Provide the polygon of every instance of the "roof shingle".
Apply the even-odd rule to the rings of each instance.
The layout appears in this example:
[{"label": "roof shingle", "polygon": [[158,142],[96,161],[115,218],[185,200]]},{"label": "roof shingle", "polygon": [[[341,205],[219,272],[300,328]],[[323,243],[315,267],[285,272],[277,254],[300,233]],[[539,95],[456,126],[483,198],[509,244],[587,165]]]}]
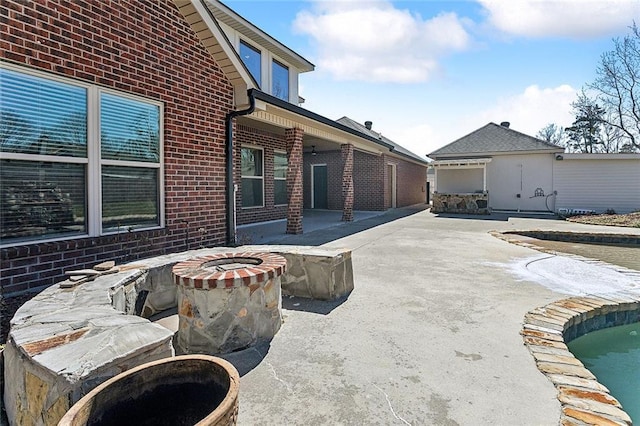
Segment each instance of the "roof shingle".
[{"label": "roof shingle", "polygon": [[393,146],[392,151],[402,155],[427,164],[427,159],[416,154],[408,150],[400,145],[385,137],[382,134],[368,128],[364,125],[359,123],[352,119],[345,116],[335,121],[341,124],[366,135],[376,138],[389,145]]},{"label": "roof shingle", "polygon": [[429,157],[435,159],[450,156],[470,155],[481,154],[505,152],[532,151],[547,151],[551,152],[564,151],[564,148],[500,125],[493,123],[489,123],[483,127],[467,135],[460,138],[429,154]]}]

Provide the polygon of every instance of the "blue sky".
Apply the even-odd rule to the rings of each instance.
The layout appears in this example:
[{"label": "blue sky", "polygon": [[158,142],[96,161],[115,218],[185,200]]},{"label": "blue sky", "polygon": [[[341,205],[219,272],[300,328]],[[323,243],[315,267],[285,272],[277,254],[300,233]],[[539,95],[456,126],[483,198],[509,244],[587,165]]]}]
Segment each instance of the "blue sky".
[{"label": "blue sky", "polygon": [[582,87],[594,80],[601,53],[613,48],[612,38],[627,35],[634,20],[640,24],[640,0],[482,0],[470,1],[300,0],[222,0],[225,4],[267,33],[315,64],[315,71],[300,75],[300,94],[306,101],[302,107],[332,119],[347,116],[359,122],[373,121],[373,129],[422,156],[490,122],[510,121],[512,129],[534,135],[549,122],[568,127],[573,120],[570,105]]}]

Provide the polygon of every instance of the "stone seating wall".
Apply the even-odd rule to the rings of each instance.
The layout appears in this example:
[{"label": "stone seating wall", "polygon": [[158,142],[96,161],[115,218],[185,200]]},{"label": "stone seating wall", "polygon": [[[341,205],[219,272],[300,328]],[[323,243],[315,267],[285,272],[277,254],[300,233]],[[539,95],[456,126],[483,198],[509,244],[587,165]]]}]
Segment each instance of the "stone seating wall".
[{"label": "stone seating wall", "polygon": [[245,246],[233,249],[223,247],[197,250],[161,256],[118,266],[119,272],[100,276],[91,281],[67,288],[71,283],[67,281],[48,288],[23,305],[15,314],[4,352],[4,404],[10,424],[23,425],[42,425],[55,424],[73,404],[97,385],[121,372],[147,362],[175,355],[172,331],[147,319],[154,315],[176,307],[177,302],[176,289],[170,270],[178,262],[209,254],[234,251],[268,251],[282,254],[290,265],[282,280],[283,294],[330,300],[344,296],[354,289],[350,250],[336,250],[299,246]]}]

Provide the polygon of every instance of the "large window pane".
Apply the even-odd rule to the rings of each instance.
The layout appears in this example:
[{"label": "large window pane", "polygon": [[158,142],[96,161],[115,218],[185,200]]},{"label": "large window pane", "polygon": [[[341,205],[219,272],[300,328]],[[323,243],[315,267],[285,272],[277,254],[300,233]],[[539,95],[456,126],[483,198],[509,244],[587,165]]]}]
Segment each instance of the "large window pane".
[{"label": "large window pane", "polygon": [[5,152],[78,157],[87,157],[87,117],[86,113],[87,103],[87,89],[35,76],[0,68],[0,150]]},{"label": "large window pane", "polygon": [[242,41],[240,43],[240,56],[245,65],[258,84],[261,87],[261,52],[255,48],[246,43]]},{"label": "large window pane", "polygon": [[287,167],[288,163],[286,154],[282,153],[274,153],[274,178],[286,179]]},{"label": "large window pane", "polygon": [[247,178],[243,178],[241,187],[242,195],[242,207],[260,207],[264,205],[263,194],[263,183],[262,179]]},{"label": "large window pane", "polygon": [[263,174],[262,163],[263,165],[262,156],[262,150],[258,149],[246,148],[242,148],[241,153],[241,176],[262,176]]},{"label": "large window pane", "polygon": [[122,230],[128,228],[134,228],[156,226],[160,224],[159,215],[158,169],[111,166],[102,166],[102,221],[103,231]]},{"label": "large window pane", "polygon": [[101,154],[103,159],[155,162],[159,162],[159,151],[160,129],[159,123],[160,115],[159,106],[105,93],[101,95],[100,112]]},{"label": "large window pane", "polygon": [[241,184],[242,198],[242,207],[256,207],[264,205],[263,182],[263,153],[262,149],[243,147],[241,150],[241,170],[242,180]]},{"label": "large window pane", "polygon": [[288,203],[287,193],[286,178],[288,163],[287,157],[285,153],[280,153],[276,152],[274,155],[274,204],[279,205]]},{"label": "large window pane", "polygon": [[0,160],[0,237],[2,244],[46,237],[54,237],[86,233],[85,173],[85,165],[78,164],[9,160]]},{"label": "large window pane", "polygon": [[289,69],[285,66],[276,61],[273,61],[272,72],[273,85],[272,90],[272,95],[285,101],[289,101]]},{"label": "large window pane", "polygon": [[279,205],[286,204],[288,203],[287,190],[286,180],[274,180],[274,204]]}]

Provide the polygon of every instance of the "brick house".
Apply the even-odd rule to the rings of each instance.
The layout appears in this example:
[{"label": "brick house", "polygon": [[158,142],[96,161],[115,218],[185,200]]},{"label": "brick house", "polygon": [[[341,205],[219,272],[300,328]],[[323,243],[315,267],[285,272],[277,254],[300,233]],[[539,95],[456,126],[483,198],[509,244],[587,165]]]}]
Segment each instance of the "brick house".
[{"label": "brick house", "polygon": [[[417,193],[425,184],[425,171],[420,158],[405,153],[380,136],[321,116],[299,107],[298,74],[314,70],[312,64],[216,0],[178,0],[95,2],[53,0],[45,4],[10,0],[1,4],[2,30],[0,72],[0,219],[1,280],[3,316],[11,317],[15,303],[62,279],[65,270],[85,268],[106,260],[121,262],[205,246],[235,245],[237,224],[287,218],[287,233],[302,233],[302,204],[314,193],[317,200],[308,207],[342,209],[344,219],[350,221],[353,209],[383,209],[396,206],[425,202]],[[330,176],[323,189],[332,196],[330,205],[319,195],[322,156],[333,156],[324,163]],[[314,186],[306,186],[314,178],[302,171],[316,171]],[[387,176],[395,170],[395,181]]]}]

